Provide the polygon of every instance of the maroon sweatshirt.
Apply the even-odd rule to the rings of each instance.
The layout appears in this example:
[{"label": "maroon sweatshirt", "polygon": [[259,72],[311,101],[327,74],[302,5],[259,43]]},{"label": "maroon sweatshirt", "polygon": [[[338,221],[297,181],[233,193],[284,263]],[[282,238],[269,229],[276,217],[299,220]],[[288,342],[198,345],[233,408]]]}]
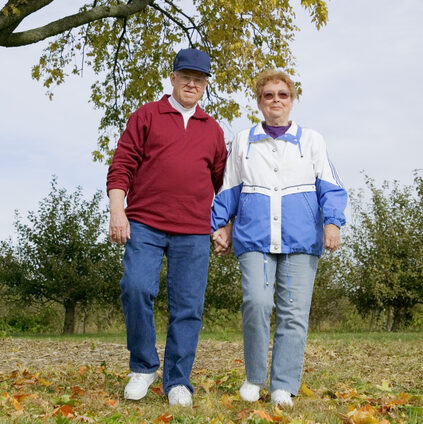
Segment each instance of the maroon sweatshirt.
[{"label": "maroon sweatshirt", "polygon": [[211,229],[210,224],[210,212],[214,193],[221,187],[227,152],[222,130],[216,121],[197,106],[195,113],[189,120],[185,130],[182,115],[172,107],[168,101],[168,96],[164,96],[161,100],[144,105],[131,115],[126,128],[119,141],[107,177],[107,190],[120,189],[127,193],[127,203],[126,214],[128,218],[142,223],[164,232],[175,234],[209,234]]}]

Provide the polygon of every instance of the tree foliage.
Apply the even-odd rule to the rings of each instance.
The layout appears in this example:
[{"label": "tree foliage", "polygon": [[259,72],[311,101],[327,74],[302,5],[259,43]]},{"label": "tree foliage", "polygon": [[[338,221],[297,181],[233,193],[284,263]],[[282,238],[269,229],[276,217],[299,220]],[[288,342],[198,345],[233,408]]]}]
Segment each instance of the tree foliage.
[{"label": "tree foliage", "polygon": [[416,172],[413,185],[401,187],[396,180],[391,184],[385,181],[379,189],[373,180],[366,176],[366,185],[370,192],[370,199],[366,200],[363,192],[352,193],[351,200],[353,219],[347,241],[348,251],[344,256],[345,279],[349,297],[363,316],[372,311],[386,312],[389,318],[387,325],[389,330],[398,330],[401,323],[411,318],[412,308],[419,303],[423,303],[423,180]]},{"label": "tree foliage", "polygon": [[[189,2],[177,0],[96,0],[85,4],[76,14],[59,19],[42,27],[16,32],[18,25],[34,12],[43,8],[55,0],[9,0],[0,12],[0,45],[10,47],[38,42],[48,37],[55,36],[43,53],[38,64],[33,69],[33,77],[44,82],[50,96],[55,85],[63,83],[69,74],[82,74],[84,67],[91,67],[99,79],[92,85],[91,100],[95,107],[105,111],[99,126],[98,150],[94,152],[94,160],[108,160],[113,152],[116,141],[130,113],[144,103],[155,100],[163,90],[162,80],[168,76],[175,52],[182,47],[198,47],[209,53],[212,59],[213,80],[207,91],[205,110],[217,118],[229,122],[240,115],[242,110],[235,97],[251,99],[253,95],[253,81],[258,71],[271,67],[282,68],[294,75],[295,62],[290,47],[298,28],[295,23],[295,15],[292,0],[272,0],[260,2],[251,0],[196,0]],[[328,21],[326,0],[301,0],[301,6],[310,13],[311,19],[318,29]],[[256,119],[254,109],[246,106],[248,115],[252,120]]]},{"label": "tree foliage", "polygon": [[342,283],[341,274],[341,258],[342,251],[334,254],[324,252],[319,262],[314,284],[313,295],[310,313],[310,326],[314,329],[320,329],[322,324],[325,323],[332,327],[345,319],[345,314],[348,309],[348,300],[345,294],[345,289]]},{"label": "tree foliage", "polygon": [[74,193],[68,194],[66,190],[58,187],[57,179],[53,178],[49,195],[41,201],[37,212],[28,212],[27,223],[17,215],[15,222],[17,241],[14,246],[11,241],[2,242],[0,260],[0,283],[4,285],[9,292],[20,298],[23,303],[30,303],[35,300],[52,301],[63,305],[65,309],[64,333],[74,333],[75,309],[77,305],[88,306],[94,302],[110,306],[117,303],[120,294],[119,283],[122,271],[121,262],[121,248],[108,242],[105,224],[108,220],[107,211],[101,210],[101,191],[96,192],[90,201],[84,200],[80,186]]}]

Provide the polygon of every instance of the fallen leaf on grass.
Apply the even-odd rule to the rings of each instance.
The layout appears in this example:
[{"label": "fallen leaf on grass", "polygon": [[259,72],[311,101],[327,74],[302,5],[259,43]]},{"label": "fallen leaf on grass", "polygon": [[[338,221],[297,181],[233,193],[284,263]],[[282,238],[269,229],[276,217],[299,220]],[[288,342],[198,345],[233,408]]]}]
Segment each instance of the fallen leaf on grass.
[{"label": "fallen leaf on grass", "polygon": [[392,384],[387,381],[388,380],[383,379],[381,385],[376,385],[376,387],[380,390],[388,392],[391,392],[392,390]]},{"label": "fallen leaf on grass", "polygon": [[208,395],[212,386],[213,387],[215,384],[214,380],[208,378],[200,383],[200,388],[201,386]]},{"label": "fallen leaf on grass", "polygon": [[117,401],[113,399],[106,399],[105,402],[110,406],[114,408],[117,406]]},{"label": "fallen leaf on grass", "polygon": [[285,424],[287,424],[289,423],[289,419],[284,416],[283,411],[278,405],[275,405],[273,409],[274,413],[274,416],[272,417],[274,422],[281,422]]},{"label": "fallen leaf on grass", "polygon": [[221,398],[220,402],[221,402],[222,405],[229,409],[233,409],[234,407],[232,403],[233,401],[233,397],[227,394],[224,394]]},{"label": "fallen leaf on grass", "polygon": [[38,382],[47,387],[51,385],[52,383],[42,378],[41,377],[38,381]]},{"label": "fallen leaf on grass", "polygon": [[85,374],[88,370],[88,367],[86,366],[80,366],[78,370],[78,373],[81,375]]},{"label": "fallen leaf on grass", "polygon": [[161,385],[153,387],[151,389],[156,395],[163,396],[164,398],[165,394],[163,388],[163,386]]},{"label": "fallen leaf on grass", "polygon": [[54,416],[62,415],[62,416],[67,418],[71,418],[75,417],[74,410],[71,406],[67,405],[63,405],[55,409],[54,410],[52,414]]},{"label": "fallen leaf on grass", "polygon": [[19,402],[21,402],[23,398],[24,399],[29,396],[29,394],[23,393],[20,393],[16,394],[12,397],[15,399]]},{"label": "fallen leaf on grass", "polygon": [[354,424],[379,424],[379,419],[375,415],[379,413],[374,407],[367,403],[365,406],[359,409],[353,409],[346,415],[351,419]]},{"label": "fallen leaf on grass", "polygon": [[241,421],[249,416],[252,411],[248,408],[244,408],[244,409],[238,412],[238,416]]},{"label": "fallen leaf on grass", "polygon": [[158,417],[154,420],[154,423],[158,424],[161,423],[167,423],[173,420],[173,416],[169,414],[164,414]]},{"label": "fallen leaf on grass", "polygon": [[273,422],[273,420],[271,416],[266,412],[261,410],[254,410],[252,414],[251,415],[252,417],[256,416],[269,422]]},{"label": "fallen leaf on grass", "polygon": [[349,388],[344,392],[335,392],[335,396],[338,398],[346,400],[349,399],[354,398],[358,398],[360,397],[358,393],[355,389],[351,388]]},{"label": "fallen leaf on grass", "polygon": [[16,410],[16,411],[20,411],[22,410],[22,406],[19,401],[14,398],[13,397],[12,402],[13,405]]},{"label": "fallen leaf on grass", "polygon": [[240,359],[236,359],[235,358],[234,363],[238,364],[242,364],[243,362],[244,361]]},{"label": "fallen leaf on grass", "polygon": [[315,398],[316,397],[315,392],[308,387],[305,383],[302,383],[301,388],[302,393],[306,396],[311,398]]},{"label": "fallen leaf on grass", "polygon": [[85,390],[78,386],[71,386],[70,389],[72,393],[71,399],[72,398],[85,394]]}]

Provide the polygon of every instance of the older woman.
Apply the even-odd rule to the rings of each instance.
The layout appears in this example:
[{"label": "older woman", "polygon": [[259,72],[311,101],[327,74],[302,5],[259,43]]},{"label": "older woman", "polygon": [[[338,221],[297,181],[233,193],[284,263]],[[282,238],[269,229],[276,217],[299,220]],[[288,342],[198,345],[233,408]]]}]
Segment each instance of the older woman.
[{"label": "older woman", "polygon": [[227,161],[223,185],[215,199],[212,211],[213,238],[218,251],[230,238],[230,226],[225,224],[234,218],[232,235],[234,253],[238,257],[241,270],[243,295],[242,312],[246,379],[240,390],[241,398],[247,401],[256,401],[267,382],[267,357],[269,346],[271,312],[276,302],[276,329],[274,335],[270,379],[271,401],[282,406],[292,406],[291,395],[297,395],[300,382],[314,280],[319,257],[324,247],[333,252],[340,244],[340,227],[345,223],[344,212],[347,200],[347,194],[328,156],[323,136],[313,130],[301,127],[288,119],[296,96],[295,85],[287,74],[269,69],[258,76],[256,84],[257,105],[264,117],[264,121],[237,134]]}]

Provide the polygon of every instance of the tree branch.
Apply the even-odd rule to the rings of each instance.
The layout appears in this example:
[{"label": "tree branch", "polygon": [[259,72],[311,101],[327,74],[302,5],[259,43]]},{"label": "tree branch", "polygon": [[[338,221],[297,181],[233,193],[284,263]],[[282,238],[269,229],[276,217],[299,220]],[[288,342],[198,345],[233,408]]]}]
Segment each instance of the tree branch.
[{"label": "tree branch", "polygon": [[109,17],[124,18],[144,10],[148,6],[152,4],[154,0],[134,0],[130,3],[125,5],[111,6],[97,6],[89,10],[65,17],[41,27],[22,32],[2,35],[0,31],[0,46],[13,47],[26,45],[35,43],[73,28],[101,19]]},{"label": "tree branch", "polygon": [[157,3],[152,2],[151,6],[160,12],[182,29],[186,34],[191,48],[192,47],[194,46],[192,40],[191,36],[188,29],[183,23],[178,20],[167,11],[156,4]]},{"label": "tree branch", "polygon": [[[18,0],[9,0],[7,4],[0,10],[0,33],[4,31],[7,32],[10,27],[13,29],[8,33],[14,32],[13,31],[25,17],[43,8],[55,0],[29,0],[25,2],[21,2]],[[14,10],[19,12],[17,14]]]}]

